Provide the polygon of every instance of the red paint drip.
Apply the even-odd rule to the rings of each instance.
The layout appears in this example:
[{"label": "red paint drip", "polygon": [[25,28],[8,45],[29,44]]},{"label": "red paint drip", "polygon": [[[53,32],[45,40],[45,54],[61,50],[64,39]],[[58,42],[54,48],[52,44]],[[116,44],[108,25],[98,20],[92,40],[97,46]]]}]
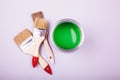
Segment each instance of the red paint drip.
[{"label": "red paint drip", "polygon": [[52,71],[49,65],[47,65],[44,70],[48,73],[51,74],[52,74]]},{"label": "red paint drip", "polygon": [[33,69],[36,65],[37,67],[38,61],[39,58],[34,56],[33,56],[32,59],[32,63]]}]

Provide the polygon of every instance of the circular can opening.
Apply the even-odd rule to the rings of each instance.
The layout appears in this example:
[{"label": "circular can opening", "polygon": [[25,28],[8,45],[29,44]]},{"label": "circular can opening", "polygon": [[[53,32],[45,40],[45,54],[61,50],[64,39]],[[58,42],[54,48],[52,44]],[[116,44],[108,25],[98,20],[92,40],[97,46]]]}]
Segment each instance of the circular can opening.
[{"label": "circular can opening", "polygon": [[84,36],[84,34],[80,24],[74,20],[70,19],[61,19],[63,20],[59,20],[57,24],[55,26],[52,32],[51,38],[52,36],[52,42],[56,48],[59,48],[60,50],[67,51],[71,51],[75,50],[80,47],[83,42]]}]

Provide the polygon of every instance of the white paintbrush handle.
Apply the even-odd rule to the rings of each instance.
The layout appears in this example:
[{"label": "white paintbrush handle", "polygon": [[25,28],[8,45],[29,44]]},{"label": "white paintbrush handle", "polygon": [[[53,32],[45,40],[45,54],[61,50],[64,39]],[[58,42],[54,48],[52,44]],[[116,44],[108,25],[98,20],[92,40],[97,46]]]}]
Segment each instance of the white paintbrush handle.
[{"label": "white paintbrush handle", "polygon": [[53,52],[46,38],[44,41],[44,43],[47,55],[48,58],[51,63],[54,64],[55,60],[54,62],[54,57]]}]

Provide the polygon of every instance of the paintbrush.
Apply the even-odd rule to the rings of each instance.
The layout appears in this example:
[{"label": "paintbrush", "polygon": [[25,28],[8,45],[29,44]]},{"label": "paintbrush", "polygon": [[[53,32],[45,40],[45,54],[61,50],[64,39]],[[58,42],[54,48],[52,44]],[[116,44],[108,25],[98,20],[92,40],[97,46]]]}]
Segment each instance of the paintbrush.
[{"label": "paintbrush", "polygon": [[39,49],[41,45],[45,38],[46,31],[47,25],[47,21],[45,19],[41,18],[42,19],[36,18],[35,20],[34,27],[33,36],[35,43],[35,48],[32,60],[32,66],[35,67],[37,65],[38,61]]},{"label": "paintbrush", "polygon": [[[22,51],[23,52],[25,53],[33,56],[33,53],[35,49],[35,43],[33,39],[32,33],[27,29],[24,29],[23,31],[18,34],[18,35],[14,37],[14,40],[15,42]],[[38,61],[43,69],[47,72],[47,73],[52,74],[51,68],[50,67],[48,63],[39,55],[37,56],[39,56],[39,60]]]},{"label": "paintbrush", "polygon": [[[53,64],[55,63],[53,52],[48,42],[48,27],[46,30],[46,36],[44,42],[45,47],[47,55],[49,61]],[[42,12],[40,11],[38,12],[36,12],[31,15],[34,22],[35,22],[35,18],[37,17],[38,18],[43,18],[44,17]]]}]

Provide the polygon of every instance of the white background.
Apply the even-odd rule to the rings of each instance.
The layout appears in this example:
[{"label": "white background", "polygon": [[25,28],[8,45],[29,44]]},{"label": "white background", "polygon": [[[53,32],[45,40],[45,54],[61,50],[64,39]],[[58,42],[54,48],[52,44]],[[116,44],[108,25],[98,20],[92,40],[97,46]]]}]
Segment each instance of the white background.
[{"label": "white background", "polygon": [[[120,79],[120,1],[118,0],[0,0],[0,38],[1,36],[0,45],[0,80],[54,80],[78,80],[82,79],[83,80],[114,79]],[[51,45],[53,50],[54,50],[55,60],[55,64],[53,65],[49,63],[52,69],[54,75],[50,75],[46,73],[42,70],[40,66],[36,67],[37,68],[32,68],[31,61],[31,56],[27,55],[26,55],[20,51],[20,50],[16,45],[13,40],[14,36],[18,34],[20,32],[25,28],[27,28],[33,31],[33,22],[31,16],[31,14],[40,10],[44,13],[44,17],[49,21],[50,32],[54,26],[51,25],[53,25],[59,20],[65,18],[71,18],[76,20],[81,24],[83,29],[84,29],[85,35],[85,39],[83,44],[79,50],[75,53],[68,54],[60,52],[56,50],[55,50],[54,46]],[[47,61],[44,45],[42,48],[42,55]]]}]

